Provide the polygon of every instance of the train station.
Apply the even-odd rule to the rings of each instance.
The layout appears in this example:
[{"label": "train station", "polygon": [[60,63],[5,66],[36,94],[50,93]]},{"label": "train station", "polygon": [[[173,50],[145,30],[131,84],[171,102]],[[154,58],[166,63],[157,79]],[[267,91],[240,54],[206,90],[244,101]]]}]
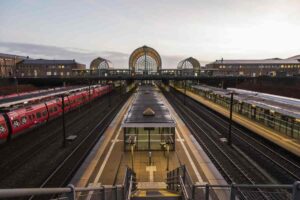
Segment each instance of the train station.
[{"label": "train station", "polygon": [[[116,76],[109,60],[99,57],[91,61],[90,75],[79,82],[77,75],[73,78],[52,80],[46,84],[56,84],[61,81],[62,86],[9,94],[0,98],[0,136],[2,152],[0,158],[6,161],[0,165],[3,170],[10,168],[12,172],[0,175],[0,186],[21,188],[23,181],[28,180],[27,174],[39,173],[41,178],[31,178],[27,186],[40,186],[46,190],[32,189],[0,190],[0,197],[14,197],[30,195],[34,199],[44,198],[67,199],[234,199],[298,199],[299,192],[300,167],[299,163],[300,149],[299,131],[300,99],[231,87],[224,88],[225,80],[230,84],[231,79],[216,79],[221,87],[210,85],[205,77],[201,76],[200,63],[192,57],[179,61],[177,70],[163,70],[160,54],[151,47],[143,46],[134,50],[130,56],[128,72],[131,78]],[[8,158],[8,152],[15,151],[26,144],[26,149]],[[39,169],[47,161],[49,168]],[[76,69],[76,73],[83,75],[84,71]],[[20,168],[25,162],[30,168]],[[23,78],[14,83],[22,84]],[[51,80],[41,76],[41,80]],[[55,170],[49,171],[50,166]],[[52,163],[48,162],[51,156]]]},{"label": "train station", "polygon": [[300,200],[300,47],[297,42],[299,38],[300,1],[221,1],[217,0],[179,1],[50,1],[12,1],[1,1],[0,40],[0,200],[205,200]]}]

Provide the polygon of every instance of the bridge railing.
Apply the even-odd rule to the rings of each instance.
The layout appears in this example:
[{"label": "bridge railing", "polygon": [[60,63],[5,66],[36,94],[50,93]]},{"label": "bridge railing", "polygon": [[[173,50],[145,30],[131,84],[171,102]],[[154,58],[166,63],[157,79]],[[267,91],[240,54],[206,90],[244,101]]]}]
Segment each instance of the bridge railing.
[{"label": "bridge railing", "polygon": [[231,200],[240,199],[238,200],[249,199],[277,199],[296,200],[300,199],[300,181],[298,181],[293,184],[286,185],[272,184],[258,184],[254,185],[246,184],[215,185],[208,184],[202,183],[204,184],[194,184],[187,170],[184,165],[183,165],[167,173],[167,181],[168,189],[182,194],[182,199],[187,200],[201,199],[206,200],[214,199]]}]

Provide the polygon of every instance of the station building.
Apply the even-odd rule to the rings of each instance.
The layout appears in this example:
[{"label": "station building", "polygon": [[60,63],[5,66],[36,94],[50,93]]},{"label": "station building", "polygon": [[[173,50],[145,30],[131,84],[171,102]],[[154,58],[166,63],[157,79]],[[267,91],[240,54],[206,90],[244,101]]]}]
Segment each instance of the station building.
[{"label": "station building", "polygon": [[8,77],[12,77],[16,76],[16,64],[21,61],[25,59],[28,59],[28,57],[16,55],[0,53],[0,76],[1,78]]},{"label": "station building", "polygon": [[135,150],[139,151],[143,151],[164,150],[166,144],[168,144],[171,151],[175,150],[175,128],[176,124],[170,113],[168,109],[164,104],[159,93],[159,90],[153,86],[143,85],[138,88],[137,94],[136,92],[134,101],[128,111],[122,123],[122,127],[124,135],[124,150],[128,152],[131,148],[130,144],[130,140],[135,140]]},{"label": "station building", "polygon": [[211,69],[212,75],[215,76],[249,76],[253,77],[260,76],[291,76],[300,74],[300,55],[284,59],[277,58],[267,59],[243,60],[229,60],[223,59],[210,63],[206,65],[206,70]]},{"label": "station building", "polygon": [[74,60],[56,60],[36,59],[25,59],[16,64],[16,68],[19,77],[48,77],[53,76],[57,77],[64,76],[71,76],[72,74],[72,70],[77,69],[85,69],[85,65],[77,62]]}]

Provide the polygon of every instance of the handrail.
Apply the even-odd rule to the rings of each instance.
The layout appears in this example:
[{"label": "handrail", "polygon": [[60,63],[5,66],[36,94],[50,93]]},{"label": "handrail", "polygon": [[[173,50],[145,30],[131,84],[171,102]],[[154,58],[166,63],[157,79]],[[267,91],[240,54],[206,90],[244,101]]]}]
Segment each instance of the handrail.
[{"label": "handrail", "polygon": [[125,199],[130,200],[131,196],[131,192],[133,184],[133,176],[131,175],[129,188],[128,191],[127,198]]},{"label": "handrail", "polygon": [[179,179],[182,192],[185,200],[189,200],[189,196],[187,192],[186,188],[183,181],[182,176],[179,176]]}]

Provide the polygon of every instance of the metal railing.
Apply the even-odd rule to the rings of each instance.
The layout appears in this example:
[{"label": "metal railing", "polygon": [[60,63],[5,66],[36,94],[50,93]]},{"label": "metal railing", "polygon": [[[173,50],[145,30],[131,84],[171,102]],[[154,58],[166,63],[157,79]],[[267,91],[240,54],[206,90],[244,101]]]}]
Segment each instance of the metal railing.
[{"label": "metal railing", "polygon": [[83,199],[88,200],[92,199],[107,200],[130,200],[132,192],[136,191],[136,175],[134,171],[130,168],[126,168],[125,176],[122,185],[103,185],[88,187],[82,188],[84,187],[74,187],[74,185],[68,185],[67,187],[59,188],[30,188],[8,189],[0,189],[0,199],[4,199],[22,197],[30,197],[34,196],[39,198],[37,199],[45,199],[68,200],[72,200]]},{"label": "metal railing", "polygon": [[204,184],[194,184],[189,174],[184,165],[183,165],[167,173],[167,185],[169,190],[176,192],[180,192],[182,195],[182,199],[187,200],[201,199],[206,200],[216,199],[227,200],[233,200],[237,199],[242,200],[244,195],[250,200],[251,199],[256,200],[263,192],[263,196],[268,199],[300,200],[300,181],[298,181],[293,184],[288,185],[262,184],[251,185],[247,184],[216,185]]},{"label": "metal railing", "polygon": [[136,174],[131,168],[127,167],[125,174],[124,181],[123,180],[124,192],[124,196],[126,200],[130,200],[132,192],[136,190],[137,188],[136,178]]}]

